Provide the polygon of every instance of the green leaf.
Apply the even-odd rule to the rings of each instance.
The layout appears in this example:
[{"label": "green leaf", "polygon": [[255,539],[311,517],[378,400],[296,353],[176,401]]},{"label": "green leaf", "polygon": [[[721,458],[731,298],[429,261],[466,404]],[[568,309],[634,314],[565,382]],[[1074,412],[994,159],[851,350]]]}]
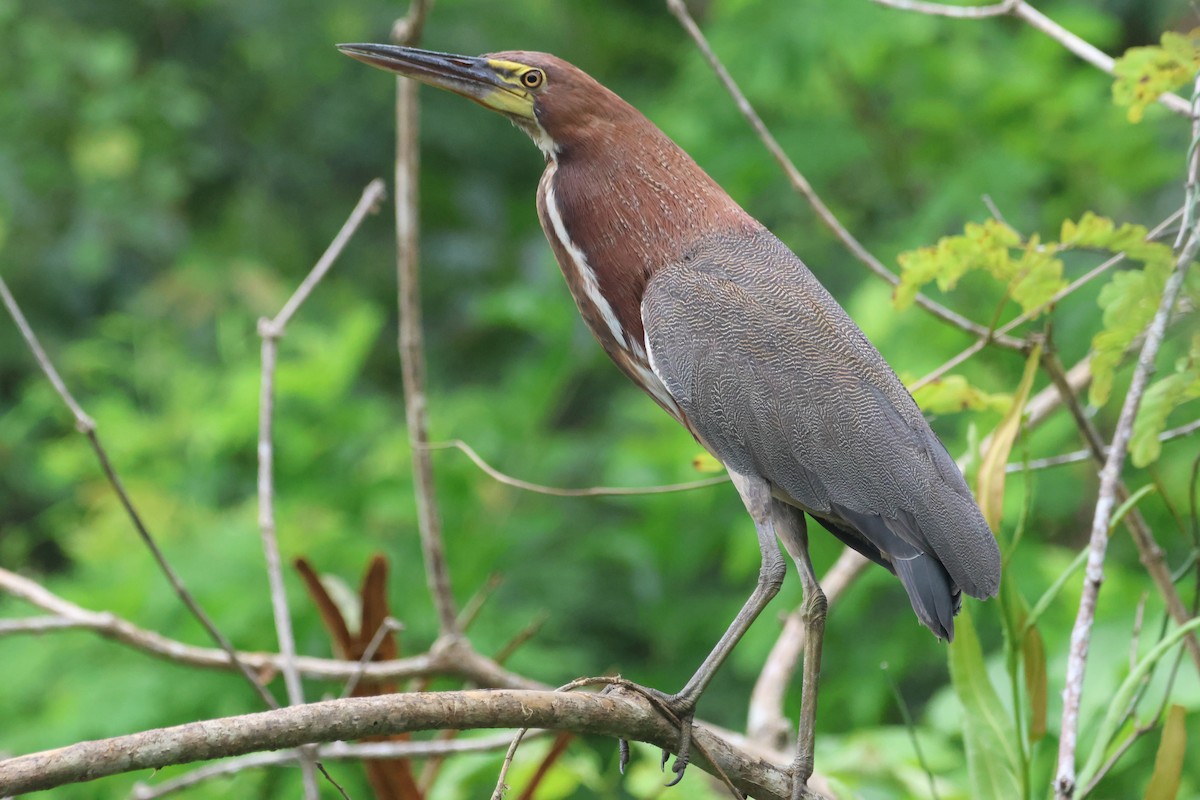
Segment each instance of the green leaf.
[{"label": "green leaf", "polygon": [[1185,708],[1173,703],[1167,714],[1155,760],[1154,770],[1143,800],[1175,800],[1179,790],[1186,749],[1187,735],[1185,724]]},{"label": "green leaf", "polygon": [[1003,272],[1011,261],[1010,249],[1021,245],[1020,235],[1007,225],[995,220],[988,220],[983,223],[967,223],[963,235],[942,237],[935,246],[922,248],[900,254],[898,260],[901,267],[901,280],[894,290],[893,301],[897,308],[902,309],[910,305],[922,286],[935,280],[942,291],[952,290],[959,279],[969,271],[985,269],[993,273]]},{"label": "green leaf", "polygon": [[1088,785],[1097,773],[1120,724],[1121,720],[1144,676],[1187,635],[1200,627],[1200,617],[1189,620],[1166,635],[1138,662],[1121,683],[1107,707],[1107,712],[1098,729],[1088,760],[1080,771],[1077,781],[1077,785]]},{"label": "green leaf", "polygon": [[1027,735],[1030,743],[1036,743],[1045,737],[1047,729],[1048,682],[1044,641],[1036,624],[1027,624],[1022,649],[1025,684],[1031,711]]},{"label": "green leaf", "polygon": [[1130,446],[1131,459],[1136,467],[1143,467],[1157,460],[1161,452],[1159,436],[1166,427],[1167,419],[1174,409],[1183,403],[1200,397],[1200,332],[1193,337],[1189,356],[1176,363],[1176,372],[1157,381],[1147,390],[1134,425]]},{"label": "green leaf", "polygon": [[1142,118],[1146,107],[1155,102],[1160,95],[1185,85],[1192,80],[1200,66],[1200,27],[1185,34],[1167,31],[1161,38],[1161,46],[1132,47],[1114,62],[1115,81],[1112,88],[1114,103],[1128,107],[1129,122],[1138,123]]},{"label": "green leaf", "polygon": [[996,279],[1008,281],[1009,293],[1012,299],[1020,305],[1023,313],[1030,313],[1049,301],[1058,291],[1065,287],[1066,283],[1062,277],[1063,265],[1060,259],[1054,257],[1053,252],[1048,246],[1044,248],[1040,246],[1038,237],[1032,236],[1025,248],[1020,259],[1009,263],[1007,271],[995,274]]},{"label": "green leaf", "polygon": [[1040,344],[1034,348],[1027,362],[1023,376],[1008,412],[993,433],[990,447],[984,455],[978,472],[976,495],[980,508],[993,532],[999,529],[1002,512],[1007,460],[1020,428],[1024,410],[1040,360],[1041,348]]},{"label": "green leaf", "polygon": [[975,411],[990,411],[1005,412],[1011,407],[1012,396],[1001,393],[988,393],[969,384],[965,377],[958,375],[951,375],[929,382],[912,393],[914,398],[923,411],[933,414],[949,414],[968,410]]},{"label": "green leaf", "polygon": [[1156,261],[1148,262],[1142,270],[1119,272],[1100,291],[1098,302],[1103,311],[1103,328],[1093,336],[1091,365],[1093,380],[1089,393],[1089,401],[1098,407],[1106,403],[1111,393],[1115,368],[1133,341],[1148,325],[1157,309],[1170,271],[1170,265]]},{"label": "green leaf", "polygon": [[1062,277],[1063,266],[1052,244],[1043,246],[1036,235],[1024,242],[1015,230],[996,220],[988,220],[982,223],[967,223],[963,235],[943,237],[935,246],[902,253],[898,258],[901,269],[901,281],[894,290],[893,301],[897,308],[903,308],[910,304],[921,287],[934,280],[943,292],[952,289],[963,275],[971,271],[985,271],[1005,286],[1008,296],[1021,305],[1023,313],[1030,313],[1045,303],[1066,284]]},{"label": "green leaf", "polygon": [[1022,794],[1015,740],[1015,728],[988,676],[980,644],[968,606],[964,606],[956,622],[956,638],[949,648],[949,667],[954,689],[964,709],[963,735],[972,790],[970,796],[979,800],[1010,800]]}]

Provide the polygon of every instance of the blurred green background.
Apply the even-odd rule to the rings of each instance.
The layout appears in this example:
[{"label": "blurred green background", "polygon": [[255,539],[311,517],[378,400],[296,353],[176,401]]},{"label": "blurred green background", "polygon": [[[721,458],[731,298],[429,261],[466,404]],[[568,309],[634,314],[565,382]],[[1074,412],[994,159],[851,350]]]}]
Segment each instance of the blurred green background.
[{"label": "blurred green background", "polygon": [[[385,41],[404,5],[367,0],[332,3],[208,0],[0,0],[0,270],[98,431],[161,546],[223,631],[243,649],[275,648],[254,500],[259,364],[255,319],[275,313],[325,247],[371,178],[392,176],[393,79],[336,53],[334,42]],[[963,22],[904,14],[861,0],[715,0],[691,4],[714,46],[786,150],[843,221],[884,261],[987,217],[986,193],[1017,230],[1054,237],[1062,219],[1087,211],[1152,225],[1180,204],[1186,122],[1156,107],[1136,126],[1110,100],[1110,79],[1015,19]],[[421,221],[432,439],[463,438],[502,471],[552,486],[649,485],[695,479],[697,444],[615,370],[582,326],[538,226],[533,202],[542,155],[502,119],[450,95],[422,90]],[[545,610],[549,621],[509,665],[550,685],[612,670],[667,691],[681,687],[752,587],[759,557],[752,527],[731,487],[652,497],[564,499],[519,492],[491,481],[456,451],[434,454],[454,590],[461,604],[497,572],[505,578],[471,634],[482,653],[493,652]],[[391,597],[408,653],[422,650],[437,631],[422,574],[397,357],[391,204],[366,224],[282,340],[276,421],[277,515],[282,549],[356,585],[371,553],[386,552],[392,563]],[[424,47],[471,54],[512,48],[549,50],[579,65],[640,108],[810,265],[903,375],[919,377],[971,342],[917,309],[895,313],[889,294],[812,218],[662,4],[637,0],[440,0],[427,24]],[[0,320],[0,562],[76,602],[192,643],[209,644],[153,566],[68,416],[7,318]],[[866,799],[928,794],[889,679],[911,709],[943,798],[968,797],[957,702],[949,691],[944,647],[919,627],[896,580],[873,568],[834,609],[827,626],[817,766]],[[83,632],[0,639],[0,751],[18,753],[260,707],[239,677],[166,664]],[[1028,531],[1013,563],[1024,595],[1036,599],[1085,543],[1095,496],[1094,468],[1088,462],[1010,480],[1008,530],[1028,504]],[[1162,606],[1124,533],[1113,538],[1085,694],[1084,729],[1125,673],[1136,603],[1147,591],[1147,631],[1158,629]],[[1182,1],[1044,2],[1044,12],[1111,54],[1194,24],[1195,11]],[[740,729],[751,684],[799,587],[793,576],[701,701],[701,717]],[[647,755],[625,783],[617,776],[613,741],[579,742],[539,797],[652,797],[661,783]],[[1142,506],[1174,566],[1187,553],[1187,477],[1197,449],[1193,438],[1167,446],[1155,472],[1170,492]],[[1081,581],[1074,579],[1043,621],[1051,683],[1051,737],[1036,753],[1048,783],[1065,655]],[[1097,325],[1096,286],[1064,301],[1053,318],[1066,363],[1083,358]],[[297,771],[250,772],[194,790],[192,797],[296,797]],[[499,756],[464,758],[444,774],[436,798],[480,797],[493,784]],[[1101,797],[1142,796],[1158,736],[1143,738],[1101,788]],[[1012,392],[1022,371],[1018,354],[987,351],[960,370],[986,392]],[[327,656],[331,647],[294,573],[287,578],[301,652]],[[939,416],[932,423],[956,456],[1000,420],[993,412]],[[1001,294],[990,282],[970,276],[946,302],[987,325]],[[1016,448],[1035,457],[1079,448],[1072,424],[1060,415]],[[140,774],[55,791],[60,797],[121,797]],[[1192,742],[1200,740],[1200,687],[1186,662],[1174,697],[1190,705]],[[995,609],[975,608],[986,650],[999,651]],[[366,796],[357,766],[329,765],[354,797]],[[822,571],[840,551],[830,536],[814,534],[814,558]],[[694,769],[676,798],[706,796],[706,783]],[[29,608],[0,595],[0,615],[25,616]],[[1072,277],[1098,261],[1082,255],[1067,262]],[[1199,796],[1195,763],[1180,796]],[[1108,407],[1097,420],[1109,432],[1117,411]],[[1184,351],[1173,336],[1161,364]],[[339,689],[310,683],[309,698]]]}]

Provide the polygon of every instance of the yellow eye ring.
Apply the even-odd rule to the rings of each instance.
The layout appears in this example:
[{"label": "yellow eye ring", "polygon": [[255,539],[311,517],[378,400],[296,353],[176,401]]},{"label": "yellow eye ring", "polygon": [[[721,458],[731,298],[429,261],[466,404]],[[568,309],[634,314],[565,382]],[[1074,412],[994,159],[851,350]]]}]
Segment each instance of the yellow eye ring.
[{"label": "yellow eye ring", "polygon": [[545,80],[545,75],[540,69],[530,69],[522,74],[519,79],[522,85],[528,89],[537,89],[541,87]]}]

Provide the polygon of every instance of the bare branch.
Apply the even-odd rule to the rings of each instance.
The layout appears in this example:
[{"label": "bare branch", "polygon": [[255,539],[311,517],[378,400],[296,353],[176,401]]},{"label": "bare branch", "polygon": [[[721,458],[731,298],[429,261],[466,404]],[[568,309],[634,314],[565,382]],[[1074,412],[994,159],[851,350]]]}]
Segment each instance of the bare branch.
[{"label": "bare branch", "polygon": [[[278,344],[291,318],[327,273],[368,214],[377,208],[385,193],[384,181],[375,178],[365,189],[349,217],[312,270],[274,318],[259,320],[258,331],[261,338],[261,382],[258,447],[258,482],[259,522],[274,620],[282,660],[284,680],[290,704],[296,705],[304,703],[303,686],[296,665],[295,642],[283,578],[274,511],[273,452],[274,385],[278,356]],[[319,796],[316,780],[315,757],[307,750],[300,758],[304,779],[305,797],[314,800]]]},{"label": "bare branch", "polygon": [[263,701],[271,708],[278,708],[278,703],[267,688],[260,683],[249,667],[238,661],[234,647],[220,631],[185,586],[182,580],[170,565],[132,501],[100,441],[95,423],[75,400],[44,350],[4,280],[0,276],[0,296],[43,372],[75,418],[77,429],[86,436],[104,474],[134,526],[138,534],[176,594],[213,640],[238,667],[239,671]]},{"label": "bare branch", "polygon": [[[300,674],[309,679],[343,682],[360,673],[363,681],[380,682],[444,675],[471,681],[481,686],[530,689],[543,689],[546,685],[505,670],[493,661],[471,650],[465,643],[450,641],[425,654],[401,659],[374,662],[361,666],[355,661],[297,656],[296,665]],[[85,609],[56,595],[34,581],[0,567],[0,589],[73,624],[48,627],[39,632],[51,633],[61,630],[85,628],[146,653],[176,663],[210,669],[233,669],[230,653],[217,649],[196,647],[139,627],[113,614]],[[282,670],[282,658],[278,654],[257,652],[236,652],[236,666],[247,670],[256,678],[276,674]]]},{"label": "bare branch", "polygon": [[332,266],[368,215],[377,212],[380,204],[386,197],[386,185],[382,179],[376,178],[366,186],[350,215],[319,260],[270,323],[272,329],[277,337],[282,337],[285,328],[292,317]]},{"label": "bare branch", "polygon": [[[418,195],[419,163],[417,84],[409,79],[396,77],[396,123],[395,212],[399,317],[398,346],[404,391],[406,420],[412,452],[413,477],[419,529],[427,583],[437,615],[441,636],[458,635],[457,615],[442,538],[442,524],[437,502],[431,457],[426,446],[429,441],[424,350],[419,288],[419,244]],[[414,0],[408,16],[394,27],[393,34],[404,37],[397,44],[416,45],[428,10],[425,0]]]},{"label": "bare branch", "polygon": [[40,616],[34,617],[11,619],[0,619],[0,637],[8,635],[21,634],[39,634],[64,630],[72,630],[85,629],[90,627],[79,621],[57,616]]},{"label": "bare branch", "polygon": [[[972,7],[954,6],[917,0],[872,0],[877,4],[901,10],[931,15],[964,19],[977,19],[1009,15],[1014,16],[1051,38],[1084,61],[1111,75],[1114,73],[1114,59],[1091,44],[1047,17],[1032,6],[1022,0],[1011,0],[986,6]],[[1188,101],[1174,93],[1165,93],[1159,96],[1158,101],[1170,110],[1187,117],[1192,117],[1192,112]]]},{"label": "bare branch", "polygon": [[[1031,470],[1039,470],[1087,460],[1095,455],[1088,448],[1063,454],[1024,462],[1013,462],[1006,465],[1006,472],[1010,473]],[[1165,442],[1186,436],[1200,429],[1200,418],[1179,427],[1165,431],[1158,436],[1159,441]],[[1107,456],[1108,449],[1106,446],[1104,451]]]},{"label": "bare branch", "polygon": [[[877,275],[893,286],[900,282],[900,278],[874,256],[840,222],[789,158],[769,131],[711,47],[681,0],[666,0],[668,7],[691,37],[721,82],[764,145],[785,173],[794,189],[805,198],[820,219],[855,257]],[[1024,352],[1027,347],[1022,340],[1011,337],[992,335],[987,328],[972,321],[921,294],[916,294],[915,302],[938,318],[954,326],[980,337],[986,337],[1005,347]]]},{"label": "bare branch", "polygon": [[963,19],[977,19],[1011,14],[1014,6],[1018,3],[1012,0],[985,6],[955,6],[917,0],[872,0],[878,4],[902,10],[929,15]]},{"label": "bare branch", "polygon": [[[132,771],[244,754],[260,750],[292,748],[311,743],[444,728],[464,729],[530,726],[605,736],[621,736],[663,747],[675,746],[679,732],[642,699],[630,693],[603,695],[544,691],[482,690],[457,692],[399,694],[328,701],[236,717],[203,721],[66,747],[0,761],[0,794],[14,795]],[[697,756],[694,765],[709,772],[719,766],[740,790],[762,800],[790,797],[790,777],[785,769],[736,749],[699,726],[692,735],[712,761]]]},{"label": "bare branch", "polygon": [[1109,521],[1116,501],[1118,486],[1135,417],[1154,366],[1154,362],[1166,328],[1167,322],[1186,273],[1200,245],[1200,228],[1193,228],[1178,258],[1176,267],[1168,280],[1158,309],[1148,329],[1118,421],[1109,452],[1101,472],[1101,486],[1093,520],[1083,592],[1072,636],[1063,697],[1063,712],[1055,791],[1060,800],[1071,798],[1075,790],[1075,756],[1080,698],[1099,588],[1103,580],[1103,565],[1107,546]]},{"label": "bare branch", "polygon": [[[364,742],[360,743],[332,742],[317,746],[316,756],[323,761],[349,760],[358,761],[368,760],[413,759],[495,751],[507,747],[511,738],[508,734],[476,738],[461,738],[452,740]],[[132,792],[133,800],[154,800],[191,787],[210,779],[229,776],[246,770],[291,765],[297,762],[296,749],[283,751],[255,753],[206,765],[181,776],[153,785],[137,783]],[[538,730],[529,732],[528,737],[545,736],[549,731]]]},{"label": "bare branch", "polygon": [[358,669],[345,685],[340,696],[344,698],[352,695],[362,678],[367,664],[371,663],[388,634],[401,631],[405,628],[399,621],[389,616],[378,627],[364,651],[362,656],[358,660]]},{"label": "bare branch", "polygon": [[425,443],[423,447],[429,450],[457,449],[462,452],[478,467],[491,478],[503,484],[527,491],[554,496],[567,497],[614,496],[631,496],[689,491],[729,482],[727,474],[706,479],[676,484],[642,487],[608,487],[562,488],[533,483],[505,474],[487,463],[472,447],[462,440],[455,439],[450,441]]},{"label": "bare branch", "polygon": [[[1135,506],[1122,520],[1130,534],[1143,564],[1163,599],[1169,614],[1181,626],[1191,617],[1177,591],[1163,551],[1139,510]],[[1110,452],[1091,419],[1086,413],[1076,393],[1081,390],[1069,379],[1077,368],[1065,373],[1052,348],[1048,347],[1043,351],[1042,366],[1054,384],[1053,388],[1060,392],[1068,410],[1098,465],[1103,465]],[[1200,670],[1200,643],[1195,635],[1190,635],[1183,641],[1198,670]],[[1124,502],[1131,496],[1124,482],[1117,482],[1117,500]]]}]

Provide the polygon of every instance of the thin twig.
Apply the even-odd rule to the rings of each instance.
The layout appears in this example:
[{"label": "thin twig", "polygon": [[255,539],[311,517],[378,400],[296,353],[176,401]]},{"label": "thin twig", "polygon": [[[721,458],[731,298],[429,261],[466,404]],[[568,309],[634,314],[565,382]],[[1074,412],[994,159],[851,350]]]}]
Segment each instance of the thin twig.
[{"label": "thin twig", "polygon": [[458,629],[464,632],[472,626],[486,603],[492,595],[503,583],[503,576],[499,573],[492,573],[481,588],[473,595],[469,599],[460,611],[457,622]]},{"label": "thin twig", "polygon": [[1101,484],[1090,536],[1089,555],[1078,615],[1073,629],[1063,697],[1063,712],[1055,791],[1060,800],[1071,798],[1075,790],[1075,753],[1077,741],[1079,705],[1098,593],[1103,579],[1103,566],[1108,539],[1107,532],[1110,517],[1116,502],[1117,490],[1135,417],[1154,366],[1154,361],[1166,329],[1167,321],[1192,260],[1200,246],[1200,228],[1193,228],[1178,258],[1176,266],[1168,280],[1158,309],[1148,329],[1118,421],[1108,455],[1101,473]]},{"label": "thin twig", "polygon": [[[398,283],[397,299],[399,312],[398,348],[402,374],[407,429],[412,450],[413,477],[419,529],[427,583],[437,615],[441,635],[450,636],[458,634],[457,617],[442,537],[442,524],[437,501],[431,457],[426,446],[429,441],[424,350],[419,288],[419,230],[418,209],[419,125],[416,82],[402,77],[396,77],[396,115],[395,218],[397,245],[396,264]],[[406,20],[394,27],[394,33],[406,37],[399,44],[416,45],[429,5],[421,0],[414,0]]]},{"label": "thin twig", "polygon": [[[1011,0],[986,6],[976,7],[952,6],[918,0],[874,0],[877,4],[901,10],[931,15],[964,19],[978,19],[1009,15],[1014,16],[1053,39],[1081,59],[1110,75],[1114,74],[1114,59],[1083,39],[1067,30],[1022,0]],[[1192,111],[1187,100],[1169,91],[1156,99],[1167,108],[1183,116],[1192,117]]]},{"label": "thin twig", "polygon": [[666,485],[639,487],[607,487],[601,486],[578,488],[562,488],[533,483],[505,474],[489,464],[467,443],[459,439],[440,442],[428,442],[422,445],[426,449],[431,450],[456,449],[462,452],[483,472],[498,482],[516,488],[536,493],[561,497],[628,496],[658,494],[689,491],[729,482],[728,474],[695,481]]},{"label": "thin twig", "polygon": [[[296,648],[283,577],[274,510],[273,451],[274,392],[279,343],[291,318],[327,273],[368,214],[377,209],[386,191],[382,180],[374,179],[365,189],[346,222],[301,284],[273,319],[259,319],[258,330],[261,340],[261,376],[258,451],[258,482],[259,524],[275,626],[282,659],[284,680],[290,705],[304,704],[303,686],[296,664]],[[300,759],[304,779],[305,797],[314,800],[319,797],[315,770],[316,766],[312,751],[306,748]]]},{"label": "thin twig", "polygon": [[[264,318],[259,321],[258,330],[261,337],[261,377],[258,451],[258,477],[259,525],[275,627],[281,655],[284,680],[290,706],[304,704],[303,686],[296,665],[295,643],[283,580],[273,507],[273,462],[272,429],[274,406],[274,379],[277,361],[279,332],[273,328],[269,320]],[[316,776],[315,756],[306,748],[299,753],[305,800],[319,800],[319,791]]]},{"label": "thin twig", "polygon": [[977,19],[1011,14],[1016,2],[1012,0],[984,6],[954,6],[917,0],[873,0],[878,4],[902,10],[929,15],[963,19]]},{"label": "thin twig", "polygon": [[86,414],[70,392],[43,348],[4,280],[0,276],[0,296],[40,367],[75,419],[77,429],[86,436],[104,474],[134,526],[138,534],[176,594],[206,631],[211,639],[220,647],[268,707],[277,708],[279,704],[250,668],[239,660],[235,649],[197,602],[167,560],[132,501],[100,441],[95,422]]},{"label": "thin twig", "polygon": [[58,616],[40,616],[34,617],[7,619],[0,619],[0,637],[8,635],[21,634],[38,634],[68,630],[86,629],[90,627],[80,621]]},{"label": "thin twig", "polygon": [[376,653],[388,634],[395,632],[402,631],[404,627],[399,621],[389,616],[380,624],[374,634],[357,663],[358,667],[353,676],[346,683],[340,696],[344,698],[351,696],[363,677],[367,664],[371,663]]},{"label": "thin twig", "polygon": [[[1006,465],[1006,472],[1034,471],[1087,460],[1094,455],[1090,449],[1082,449],[1059,455],[1024,462],[1014,462]],[[1159,441],[1165,442],[1186,436],[1200,429],[1200,418],[1179,427],[1165,431],[1158,436]],[[1107,456],[1108,448],[1104,448]]]},{"label": "thin twig", "polygon": [[[823,201],[776,141],[711,47],[681,0],[666,0],[668,7],[694,41],[704,57],[757,135],[787,176],[794,189],[805,198],[820,219],[855,257],[875,274],[895,287],[901,279],[866,249],[864,245],[847,230]],[[989,336],[988,329],[945,307],[922,294],[917,294],[914,299],[917,304],[945,322],[978,336]],[[1027,348],[1023,340],[1004,336],[992,336],[990,340],[1007,348],[1024,352]]]}]

